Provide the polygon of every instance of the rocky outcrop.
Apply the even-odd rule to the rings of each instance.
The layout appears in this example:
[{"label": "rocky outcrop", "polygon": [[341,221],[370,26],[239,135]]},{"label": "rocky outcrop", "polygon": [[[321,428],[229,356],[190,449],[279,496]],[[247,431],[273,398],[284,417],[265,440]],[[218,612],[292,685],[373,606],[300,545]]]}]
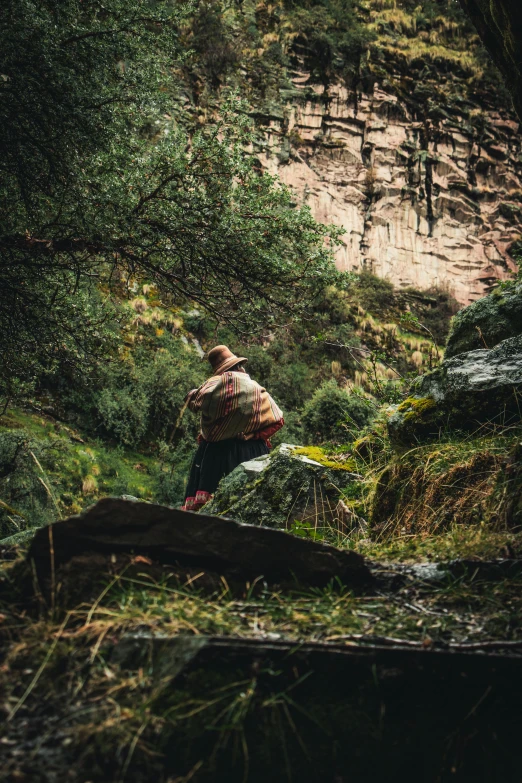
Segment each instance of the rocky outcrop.
[{"label": "rocky outcrop", "polygon": [[515,285],[497,289],[490,295],[479,300],[472,305],[459,311],[453,318],[444,357],[450,358],[460,353],[483,348],[492,348],[505,339],[522,334],[522,281]]},{"label": "rocky outcrop", "polygon": [[448,430],[478,430],[486,421],[501,426],[520,421],[522,406],[522,335],[501,341],[495,348],[470,351],[443,361],[437,369],[420,377],[413,385],[413,394],[391,411],[388,420],[388,431],[393,442],[404,444],[410,444],[441,435]]},{"label": "rocky outcrop", "polygon": [[[397,83],[404,83],[407,74],[393,74],[389,63],[389,74],[353,99],[354,92],[339,84],[331,85],[326,97],[322,86],[308,84],[308,73],[294,74],[292,101],[268,119],[267,143],[260,157],[263,164],[296,191],[299,201],[308,204],[317,220],[342,226],[346,231],[336,258],[340,270],[367,269],[401,287],[429,288],[434,286],[447,287],[459,302],[465,305],[485,295],[496,281],[508,278],[516,268],[508,249],[520,237],[522,224],[522,186],[521,143],[517,119],[506,110],[477,101],[476,111],[463,99],[459,116],[459,105],[430,111],[431,94],[444,89],[458,93],[458,76],[440,73],[441,87],[428,78],[412,86],[412,91],[426,90],[427,117],[418,117],[418,111],[397,93]],[[473,124],[473,111],[482,118],[483,128]]]},{"label": "rocky outcrop", "polygon": [[327,526],[343,530],[351,526],[353,522],[348,508],[340,499],[341,490],[360,479],[358,475],[351,472],[341,465],[336,467],[328,466],[308,457],[297,447],[284,444],[272,454],[242,464],[221,482],[212,501],[204,507],[205,512],[216,514],[225,514],[241,522],[285,529],[310,530]]},{"label": "rocky outcrop", "polygon": [[325,544],[301,539],[281,531],[240,524],[230,519],[182,511],[154,504],[106,498],[79,515],[38,529],[27,554],[28,562],[34,561],[39,576],[53,578],[56,569],[81,555],[94,552],[111,556],[120,553],[130,553],[166,564],[198,568],[240,580],[251,580],[261,577],[273,582],[298,580],[310,584],[323,585],[335,578],[346,584],[363,584],[372,580],[361,556],[353,552],[339,550]]}]

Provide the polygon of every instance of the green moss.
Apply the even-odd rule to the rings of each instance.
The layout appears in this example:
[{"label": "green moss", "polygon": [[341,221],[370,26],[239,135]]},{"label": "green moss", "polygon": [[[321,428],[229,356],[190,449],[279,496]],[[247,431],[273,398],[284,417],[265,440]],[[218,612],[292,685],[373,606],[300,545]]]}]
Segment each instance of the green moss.
[{"label": "green moss", "polygon": [[519,282],[504,289],[500,288],[495,290],[492,294],[477,301],[462,310],[453,318],[445,355],[449,358],[468,351],[487,348],[491,349],[505,339],[516,336],[522,332],[522,286]]},{"label": "green moss", "polygon": [[397,411],[401,412],[405,421],[409,421],[415,418],[422,417],[427,412],[436,407],[436,403],[434,399],[429,397],[425,398],[408,397],[405,401],[398,406]]},{"label": "green moss", "polygon": [[315,465],[283,452],[275,451],[271,456],[268,464],[261,474],[250,478],[241,465],[222,481],[212,500],[205,507],[205,512],[232,517],[241,522],[290,529],[297,519],[301,522],[312,522],[315,531],[319,528],[326,537],[336,517],[335,510],[342,492],[353,482],[349,471],[340,467],[334,460],[328,460],[322,451],[313,449],[302,449],[311,460],[318,456],[327,462],[331,461],[335,467],[320,463]]},{"label": "green moss", "polygon": [[300,447],[294,450],[295,455],[302,455],[321,464],[322,465],[336,471],[345,471],[352,472],[355,468],[355,460],[345,460],[342,462],[331,458],[322,448],[315,446],[307,446],[305,447]]}]

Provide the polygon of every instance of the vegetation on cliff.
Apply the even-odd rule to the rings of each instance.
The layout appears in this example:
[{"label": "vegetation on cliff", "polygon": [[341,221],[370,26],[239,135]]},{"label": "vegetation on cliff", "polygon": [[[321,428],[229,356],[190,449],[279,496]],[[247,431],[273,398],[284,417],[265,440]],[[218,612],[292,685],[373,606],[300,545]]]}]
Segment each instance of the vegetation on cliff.
[{"label": "vegetation on cliff", "polygon": [[240,100],[222,100],[217,124],[194,129],[183,110],[177,111],[179,86],[175,68],[184,58],[178,30],[185,14],[164,1],[151,12],[148,3],[111,1],[102,8],[70,0],[63,4],[3,3],[0,24],[4,56],[0,86],[3,97],[0,145],[2,162],[1,286],[3,293],[0,311],[1,393],[5,404],[31,390],[36,378],[59,368],[64,375],[72,368],[82,371],[115,353],[114,337],[121,311],[116,313],[112,297],[121,295],[129,283],[154,283],[162,305],[196,302],[222,320],[247,331],[261,321],[276,324],[284,313],[298,314],[313,293],[336,278],[331,259],[339,231],[315,222],[306,207],[296,209],[288,189],[258,170],[252,157],[244,153],[251,139],[251,126]]}]

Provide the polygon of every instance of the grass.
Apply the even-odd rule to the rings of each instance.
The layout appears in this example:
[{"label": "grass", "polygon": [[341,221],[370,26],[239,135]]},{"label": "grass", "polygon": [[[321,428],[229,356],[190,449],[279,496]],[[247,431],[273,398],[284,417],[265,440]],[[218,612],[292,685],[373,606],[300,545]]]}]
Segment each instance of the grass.
[{"label": "grass", "polygon": [[[265,641],[284,640],[299,645],[304,642],[349,645],[396,642],[423,647],[522,641],[522,578],[484,583],[473,574],[432,583],[407,577],[399,590],[358,594],[334,582],[322,590],[298,585],[286,590],[270,588],[260,579],[232,592],[224,579],[211,589],[202,574],[192,570],[184,576],[153,565],[145,558],[126,556],[99,561],[91,574],[84,567],[81,586],[75,567],[56,575],[61,587],[48,607],[41,596],[34,602],[16,602],[17,561],[5,564],[0,574],[4,584],[0,600],[0,641],[5,659],[0,671],[6,757],[2,779],[24,780],[40,764],[61,779],[71,768],[73,780],[112,781],[198,781],[224,757],[230,780],[250,780],[259,756],[274,751],[288,781],[293,779],[298,758],[329,758],[332,736],[353,736],[354,727],[362,733],[363,744],[380,735],[382,716],[372,720],[375,683],[337,699],[335,687],[322,695],[306,690],[308,671],[299,669],[291,681],[271,665],[222,672],[219,667],[191,672],[172,683],[169,657],[157,668],[147,659],[120,664],[111,652],[128,633],[192,638],[214,636]],[[488,525],[452,523],[434,533],[426,524],[419,532],[401,531],[399,515],[390,528],[344,530],[320,522],[301,533],[358,551],[370,559],[401,563],[448,560],[458,557],[484,559],[518,556],[522,551],[522,534]],[[416,470],[428,486],[444,481],[456,465],[473,465],[477,454],[489,453],[501,462],[519,436],[518,431],[442,441],[411,450],[400,456],[406,475],[396,477],[407,506],[411,501],[422,507],[422,497],[414,499],[409,485]],[[369,516],[379,477],[394,458],[386,443],[363,458],[356,450],[306,453],[336,467],[354,466],[365,478],[345,492],[345,503]],[[29,417],[34,435],[67,438],[67,459],[73,464],[83,450],[92,464],[104,465],[100,445],[76,442],[76,435],[51,432],[45,419]],[[70,600],[67,578],[79,588],[84,600]],[[134,455],[126,452],[117,458],[133,472]],[[174,765],[173,777],[164,777],[164,766]],[[99,471],[97,487],[102,484],[104,472]],[[18,420],[27,428],[27,413]]]},{"label": "grass", "polygon": [[4,536],[22,529],[73,515],[103,496],[128,494],[146,500],[153,500],[157,489],[158,461],[155,456],[111,446],[101,442],[84,438],[79,432],[47,416],[20,409],[13,409],[0,419],[0,435],[9,434],[19,438],[23,445],[18,455],[15,470],[11,470],[0,483],[0,502],[8,519],[3,520]]},{"label": "grass", "polygon": [[520,478],[516,472],[508,475],[510,465],[514,463],[520,439],[520,426],[489,429],[485,426],[470,435],[446,434],[439,440],[391,455],[385,452],[366,473],[368,501],[374,536],[385,538],[398,533],[432,535],[450,528],[454,522],[463,525],[488,524],[490,530],[501,533],[508,530],[510,523],[510,498],[516,498],[520,490]]},{"label": "grass", "polygon": [[376,560],[403,563],[412,563],[425,561],[446,562],[455,559],[472,559],[483,560],[497,559],[522,556],[522,534],[509,531],[494,531],[484,524],[467,526],[454,522],[445,532],[433,534],[402,534],[373,539],[360,536],[351,542],[353,549],[366,557]]},{"label": "grass", "polygon": [[[53,616],[41,605],[39,615],[10,600],[0,603],[0,639],[5,657],[0,672],[6,758],[3,779],[24,780],[23,774],[45,759],[46,767],[60,778],[69,764],[93,781],[159,780],[164,756],[173,735],[178,736],[177,752],[210,736],[208,747],[192,759],[191,765],[225,751],[228,742],[239,742],[240,757],[247,768],[250,750],[242,745],[250,719],[275,721],[279,731],[291,733],[303,709],[315,725],[316,742],[329,725],[324,716],[299,696],[306,671],[300,669],[290,684],[276,671],[265,668],[222,675],[217,671],[196,672],[173,686],[167,657],[159,668],[141,659],[120,663],[111,652],[120,639],[129,633],[195,637],[209,635],[248,639],[355,644],[393,638],[426,646],[436,643],[453,644],[522,639],[522,579],[490,584],[470,578],[431,584],[409,581],[399,592],[357,595],[335,584],[323,589],[298,588],[285,592],[246,584],[242,597],[232,596],[225,583],[211,594],[198,587],[197,577],[182,581],[165,573],[159,581],[148,574],[145,563],[135,563],[135,571],[123,567],[116,578],[107,576],[96,598],[65,611],[64,607]],[[13,752],[23,740],[24,753]]]}]

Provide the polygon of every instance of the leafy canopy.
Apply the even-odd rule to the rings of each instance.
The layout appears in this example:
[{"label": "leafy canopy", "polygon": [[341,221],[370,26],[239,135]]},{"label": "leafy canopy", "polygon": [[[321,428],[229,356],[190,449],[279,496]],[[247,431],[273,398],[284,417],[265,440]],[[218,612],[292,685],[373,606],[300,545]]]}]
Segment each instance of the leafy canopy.
[{"label": "leafy canopy", "polygon": [[42,372],[52,372],[58,363],[80,364],[110,354],[118,327],[111,295],[128,280],[156,282],[167,306],[191,299],[243,332],[261,321],[272,323],[299,314],[311,295],[335,276],[331,253],[340,232],[316,223],[307,208],[294,209],[289,191],[273,178],[260,172],[245,152],[252,137],[246,108],[231,95],[210,125],[194,130],[183,110],[177,75],[181,57],[177,31],[187,10],[168,1],[112,0],[102,3],[77,0],[6,0],[0,10],[0,41],[3,54],[0,75],[0,199],[2,203],[0,231],[1,268],[0,338],[1,392],[10,397]]}]

